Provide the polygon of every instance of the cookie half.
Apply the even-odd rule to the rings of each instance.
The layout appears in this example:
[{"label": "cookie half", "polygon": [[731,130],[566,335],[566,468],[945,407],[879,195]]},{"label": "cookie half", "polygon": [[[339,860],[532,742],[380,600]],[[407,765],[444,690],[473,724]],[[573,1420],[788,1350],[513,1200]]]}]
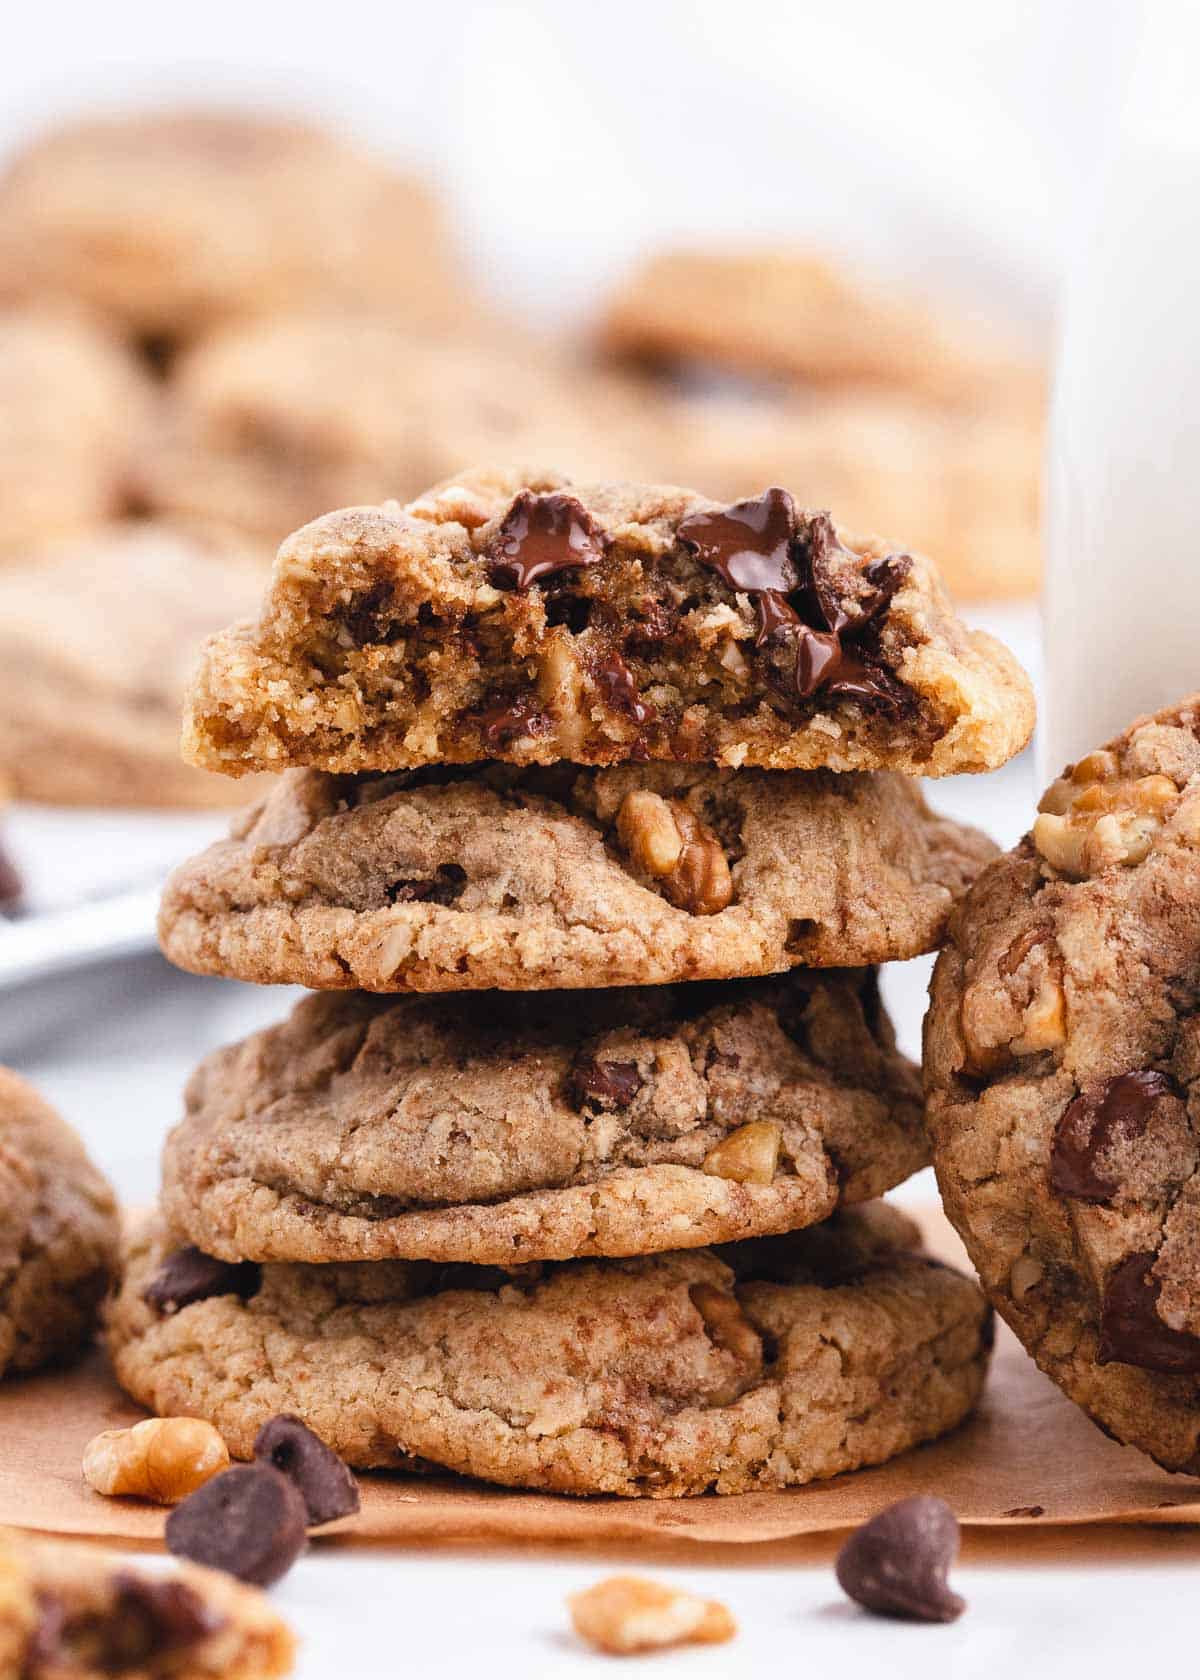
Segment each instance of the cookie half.
[{"label": "cookie half", "polygon": [[1072,767],[1048,790],[1030,836],[985,871],[952,920],[950,942],[937,963],[926,1035],[928,1118],[943,1198],[993,1300],[1043,1369],[1110,1434],[1151,1454],[1168,1468],[1200,1474],[1200,804],[1200,696],[1136,723],[1125,734]]},{"label": "cookie half", "polygon": [[0,1674],[34,1680],[162,1680],[270,1680],[291,1670],[294,1648],[292,1634],[261,1593],[220,1573],[185,1563],[168,1574],[138,1570],[116,1552],[35,1540],[12,1531],[0,1531]]},{"label": "cookie half", "polygon": [[916,784],[902,777],[713,770],[700,766],[631,766],[599,771],[560,766],[522,771],[500,765],[382,778],[341,778],[293,771],[220,842],[177,870],[165,890],[159,929],[164,952],[179,967],[267,983],[296,983],[323,990],[436,991],[647,985],[778,972],[797,965],[853,966],[914,956],[939,945],[950,905],[995,850],[983,835],[930,813]]},{"label": "cookie half", "polygon": [[791,1486],[879,1462],[956,1425],[979,1397],[990,1339],[989,1311],[973,1282],[911,1251],[918,1235],[902,1216],[874,1208],[840,1216],[835,1225],[727,1248],[534,1268],[525,1275],[390,1262],[353,1266],[271,1266],[238,1286],[254,1293],[213,1295],[165,1316],[142,1297],[166,1255],[154,1230],[134,1240],[122,1291],[109,1311],[109,1340],[118,1378],[134,1397],[158,1412],[198,1414],[214,1421],[237,1456],[249,1456],[257,1428],[279,1410],[299,1415],[354,1467],[404,1467],[416,1460],[512,1486],[662,1498]]},{"label": "cookie half", "polygon": [[25,1372],[75,1351],[91,1333],[103,1297],[117,1268],[118,1220],[115,1198],[105,1180],[87,1157],[76,1135],[26,1081],[0,1066],[0,1374]]},{"label": "cookie half", "polygon": [[1004,647],[958,621],[930,562],[873,540],[842,539],[826,514],[801,510],[784,488],[726,507],[686,490],[633,484],[576,484],[556,474],[476,473],[409,504],[345,509],[305,526],[283,544],[258,620],[234,626],[209,644],[190,695],[183,746],[191,761],[232,774],[306,766],[345,772],[500,759],[517,763],[682,761],[771,768],[889,769],[930,776],[995,768],[1026,744],[1035,714],[1028,680]]},{"label": "cookie half", "polygon": [[926,1164],[918,1071],[898,1053],[872,970],[815,976],[801,970],[781,980],[578,993],[493,994],[392,1000],[356,993],[306,997],[286,1022],[206,1058],[189,1082],[186,1116],[167,1144],[163,1174],[163,1212],[172,1230],[224,1260],[346,1261],[409,1258],[502,1265],[702,1246],[816,1223],[839,1205],[876,1197]]}]

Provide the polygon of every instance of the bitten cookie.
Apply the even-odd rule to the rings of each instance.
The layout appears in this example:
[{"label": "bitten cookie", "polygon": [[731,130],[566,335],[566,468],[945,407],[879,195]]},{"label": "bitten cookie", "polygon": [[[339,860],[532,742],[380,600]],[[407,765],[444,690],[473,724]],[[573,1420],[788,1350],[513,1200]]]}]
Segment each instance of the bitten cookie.
[{"label": "bitten cookie", "polygon": [[42,544],[81,533],[120,514],[128,506],[137,455],[149,416],[150,390],[134,360],[107,336],[68,316],[0,312],[0,566],[23,561]]},{"label": "bitten cookie", "polygon": [[261,1593],[217,1572],[186,1564],[169,1573],[149,1573],[131,1566],[123,1556],[97,1548],[59,1545],[0,1530],[0,1675],[6,1680],[149,1680],[271,1680],[290,1671],[294,1652],[294,1637]]},{"label": "bitten cookie", "polygon": [[693,1247],[801,1227],[826,1218],[837,1205],[876,1197],[926,1164],[918,1071],[899,1054],[871,972],[794,973],[782,980],[579,993],[530,993],[391,1000],[354,993],[306,997],[286,1022],[209,1056],[189,1081],[186,1117],[169,1140],[163,1166],[163,1214],[173,1231],[222,1260],[330,1262],[406,1258],[501,1265]]},{"label": "bitten cookie", "polygon": [[87,310],[155,353],[173,349],[230,317],[311,308],[368,308],[425,326],[457,323],[465,308],[438,211],[424,187],[320,129],[299,122],[217,111],[142,112],[89,119],[59,127],[23,151],[0,180],[0,296],[61,301]]},{"label": "bitten cookie", "polygon": [[831,1227],[711,1250],[533,1268],[524,1275],[386,1261],[356,1266],[279,1266],[235,1271],[236,1291],[214,1274],[208,1295],[166,1315],[144,1297],[166,1255],[156,1230],[134,1240],[122,1291],[109,1312],[109,1343],[119,1379],[134,1397],[157,1411],[207,1416],[237,1456],[247,1456],[260,1424],[280,1410],[299,1415],[353,1466],[403,1467],[414,1459],[512,1486],[661,1498],[792,1486],[886,1459],[956,1425],[979,1397],[990,1339],[989,1311],[973,1282],[913,1252],[917,1232],[902,1216],[876,1208],[844,1215]]},{"label": "bitten cookie", "polygon": [[146,523],[127,523],[92,533],[0,571],[0,769],[19,798],[66,804],[150,806],[200,806],[240,804],[250,792],[225,778],[201,774],[180,759],[179,715],[186,678],[204,636],[258,592],[263,574],[258,555],[224,541],[214,542]]},{"label": "bitten cookie", "polygon": [[703,766],[633,765],[600,771],[565,765],[523,771],[501,765],[374,778],[290,771],[263,803],[236,821],[231,836],[177,869],[164,893],[158,931],[165,954],[180,967],[266,983],[296,983],[323,990],[436,991],[641,985],[775,973],[798,965],[851,966],[913,956],[939,945],[951,903],[995,850],[985,836],[930,813],[915,782],[901,777],[712,770]]},{"label": "bitten cookie", "polygon": [[930,562],[871,541],[842,540],[826,514],[802,511],[783,488],[725,508],[685,490],[634,485],[580,485],[556,475],[483,474],[467,476],[409,505],[343,509],[302,528],[283,544],[258,620],[233,627],[209,643],[189,698],[183,749],[193,762],[231,774],[305,766],[343,772],[498,759],[521,763],[705,760],[731,767],[889,769],[931,776],[995,768],[1026,744],[1035,715],[1029,682],[1005,648],[956,619]]},{"label": "bitten cookie", "polygon": [[103,1176],[92,1166],[75,1134],[33,1088],[11,1071],[0,1066],[0,1375],[27,1371],[73,1352],[89,1337],[102,1299],[117,1268],[118,1221],[115,1200]]},{"label": "bitten cookie", "polygon": [[1072,766],[1047,792],[1030,836],[985,871],[952,919],[950,941],[937,964],[926,1031],[928,1118],[943,1198],[994,1302],[1041,1365],[1110,1435],[1147,1451],[1169,1468],[1200,1474],[1200,967],[1200,696],[1135,724],[1115,741]]}]

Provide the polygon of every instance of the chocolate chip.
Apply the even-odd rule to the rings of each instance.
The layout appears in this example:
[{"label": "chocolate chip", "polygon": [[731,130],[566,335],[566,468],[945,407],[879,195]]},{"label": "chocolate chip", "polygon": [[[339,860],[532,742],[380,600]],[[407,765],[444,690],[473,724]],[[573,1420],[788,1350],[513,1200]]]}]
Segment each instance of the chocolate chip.
[{"label": "chocolate chip", "polygon": [[230,1263],[211,1256],[194,1246],[185,1246],[167,1257],[142,1293],[142,1299],[162,1313],[171,1314],[191,1304],[210,1297],[233,1294],[245,1300],[257,1293],[261,1283],[261,1268],[254,1262]]},{"label": "chocolate chip", "polygon": [[1155,1108],[1161,1098],[1174,1094],[1170,1079],[1155,1070],[1140,1070],[1117,1075],[1092,1092],[1082,1093],[1067,1106],[1057,1124],[1051,1146],[1050,1177],[1053,1188],[1062,1196],[1093,1203],[1108,1203],[1121,1186],[1104,1173],[1097,1163],[1116,1143],[1140,1138],[1145,1132]]},{"label": "chocolate chip", "polygon": [[307,1514],[304,1500],[294,1483],[268,1463],[233,1466],[207,1482],[172,1511],[165,1524],[166,1545],[173,1554],[224,1571],[244,1581],[265,1587],[284,1576],[302,1550],[306,1542]]},{"label": "chocolate chip", "polygon": [[161,1653],[186,1649],[217,1632],[225,1625],[226,1618],[206,1603],[195,1590],[183,1581],[151,1578],[127,1571],[115,1577],[116,1615],[123,1626],[112,1643],[122,1645],[129,1661],[140,1665],[148,1657]]},{"label": "chocolate chip", "polygon": [[317,1526],[357,1512],[360,1504],[357,1484],[350,1470],[337,1454],[298,1418],[289,1414],[279,1414],[262,1427],[254,1443],[254,1459],[271,1464],[295,1484],[305,1503],[309,1526]]},{"label": "chocolate chip", "polygon": [[589,1101],[624,1109],[631,1104],[643,1084],[636,1063],[621,1061],[601,1061],[591,1057],[583,1057],[576,1062],[569,1077],[569,1084],[576,1107],[581,1108]]},{"label": "chocolate chip", "polygon": [[1109,1274],[1102,1300],[1097,1364],[1117,1362],[1165,1374],[1200,1374],[1200,1338],[1169,1327],[1157,1314],[1160,1283],[1151,1273],[1157,1257],[1152,1251],[1130,1255]]},{"label": "chocolate chip", "polygon": [[760,496],[719,509],[690,515],[679,523],[677,538],[706,566],[717,573],[732,590],[751,593],[764,591],[785,595],[799,584],[792,554],[796,520],[794,501],[787,491],[772,486]]},{"label": "chocolate chip", "polygon": [[1024,1506],[1018,1506],[1007,1510],[1002,1514],[1011,1518],[1039,1518],[1045,1514],[1045,1507],[1039,1504],[1032,1504]]},{"label": "chocolate chip", "polygon": [[456,864],[439,865],[433,876],[423,880],[402,880],[392,883],[387,894],[391,903],[431,903],[445,907],[452,905],[461,895],[467,879],[465,868]]},{"label": "chocolate chip", "polygon": [[526,695],[498,702],[477,714],[475,719],[477,726],[487,745],[498,752],[516,738],[542,736],[552,729],[554,721],[533,695]]},{"label": "chocolate chip", "polygon": [[592,664],[592,675],[606,703],[612,708],[622,712],[638,725],[645,723],[650,715],[650,708],[641,701],[635,681],[627,665],[617,652],[611,651]]},{"label": "chocolate chip", "polygon": [[389,609],[392,601],[391,591],[387,583],[381,580],[351,600],[342,616],[343,623],[354,642],[359,645],[395,640],[401,632],[402,626],[392,622]]},{"label": "chocolate chip", "polygon": [[0,914],[16,909],[23,895],[23,882],[15,866],[5,850],[0,845]]},{"label": "chocolate chip", "polygon": [[858,1529],[843,1546],[836,1561],[836,1577],[845,1594],[873,1614],[912,1620],[946,1623],[959,1618],[966,1602],[949,1588],[946,1577],[959,1548],[959,1526],[951,1507],[939,1497],[918,1494],[890,1506]]},{"label": "chocolate chip", "polygon": [[501,589],[525,591],[540,578],[599,563],[607,552],[608,538],[577,498],[560,493],[537,494],[526,489],[518,495],[485,550],[491,583]]}]

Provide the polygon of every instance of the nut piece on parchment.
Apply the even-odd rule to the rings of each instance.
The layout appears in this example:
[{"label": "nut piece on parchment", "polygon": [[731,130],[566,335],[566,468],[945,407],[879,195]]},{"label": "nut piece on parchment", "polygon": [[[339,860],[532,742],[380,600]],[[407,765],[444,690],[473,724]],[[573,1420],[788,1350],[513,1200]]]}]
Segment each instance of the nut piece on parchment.
[{"label": "nut piece on parchment", "polygon": [[1157,773],[1138,778],[1118,778],[1116,754],[1106,750],[1088,754],[1045,791],[1032,832],[1034,846],[1047,863],[1069,877],[1084,878],[1110,866],[1134,866],[1146,857],[1172,806],[1180,799],[1179,789],[1169,776]]},{"label": "nut piece on parchment", "polygon": [[627,854],[643,869],[662,883],[664,894],[673,905],[695,915],[712,915],[728,907],[734,893],[728,863],[717,836],[679,799],[668,800],[648,790],[635,790],[626,796],[617,815],[617,835]]},{"label": "nut piece on parchment", "polygon": [[688,1643],[713,1644],[732,1640],[738,1628],[733,1617],[723,1605],[637,1576],[612,1576],[568,1599],[573,1625],[580,1637],[607,1654],[622,1655]]},{"label": "nut piece on parchment", "polygon": [[177,1504],[231,1464],[223,1438],[209,1422],[191,1417],[149,1418],[126,1429],[104,1431],[89,1442],[83,1453],[82,1470],[85,1480],[96,1491],[107,1496],[136,1496],[162,1504]]},{"label": "nut piece on parchment", "polygon": [[703,1157],[702,1169],[705,1173],[745,1184],[768,1185],[773,1182],[780,1152],[781,1134],[779,1127],[769,1122],[761,1121],[748,1123],[733,1131]]}]

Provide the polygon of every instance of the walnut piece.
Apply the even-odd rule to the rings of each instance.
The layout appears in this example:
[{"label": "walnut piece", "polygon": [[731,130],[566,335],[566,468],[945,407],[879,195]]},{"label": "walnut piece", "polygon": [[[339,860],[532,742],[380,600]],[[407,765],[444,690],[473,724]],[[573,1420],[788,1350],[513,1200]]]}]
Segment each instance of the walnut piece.
[{"label": "walnut piece", "polygon": [[1081,879],[1110,866],[1134,866],[1148,855],[1156,835],[1180,795],[1175,783],[1166,775],[1154,774],[1135,779],[1119,778],[1116,756],[1105,750],[1088,755],[1045,791],[1032,832],[1034,846],[1047,863],[1064,874]]},{"label": "walnut piece", "polygon": [[538,696],[547,704],[557,721],[559,737],[564,755],[581,750],[585,736],[585,721],[580,709],[582,677],[578,661],[570,649],[566,634],[560,630],[550,636],[538,673]]},{"label": "walnut piece", "polygon": [[210,1423],[190,1416],[146,1419],[127,1429],[107,1430],[93,1438],[84,1449],[82,1471],[86,1482],[99,1493],[110,1496],[137,1496],[162,1504],[177,1504],[230,1465],[230,1457],[222,1437]]},{"label": "walnut piece", "polygon": [[773,1182],[780,1152],[781,1134],[778,1126],[761,1120],[746,1124],[735,1130],[708,1152],[702,1163],[702,1170],[706,1173],[745,1184],[769,1185]]},{"label": "walnut piece", "polygon": [[672,904],[695,915],[714,915],[727,907],[732,900],[732,881],[727,860],[718,838],[683,801],[665,798],[648,790],[635,790],[626,795],[617,814],[617,833],[621,844],[636,864],[662,883],[663,892]]},{"label": "walnut piece", "polygon": [[1009,1288],[1014,1300],[1019,1303],[1040,1284],[1044,1276],[1045,1267],[1030,1254],[1022,1254],[1012,1265],[1009,1276]]},{"label": "walnut piece", "polygon": [[704,1322],[706,1333],[715,1346],[757,1370],[762,1364],[762,1339],[743,1312],[735,1297],[708,1283],[697,1283],[688,1290],[691,1301]]},{"label": "walnut piece", "polygon": [[1023,1031],[1012,1041],[1011,1051],[1018,1056],[1034,1054],[1061,1046],[1066,1038],[1065,996],[1061,985],[1051,974],[1045,974],[1042,979],[1037,992],[1025,1010],[1022,1019]]},{"label": "walnut piece", "polygon": [[568,1599],[572,1621],[579,1636],[606,1654],[622,1655],[688,1643],[711,1644],[727,1642],[738,1631],[735,1620],[723,1604],[639,1577],[615,1575]]}]

